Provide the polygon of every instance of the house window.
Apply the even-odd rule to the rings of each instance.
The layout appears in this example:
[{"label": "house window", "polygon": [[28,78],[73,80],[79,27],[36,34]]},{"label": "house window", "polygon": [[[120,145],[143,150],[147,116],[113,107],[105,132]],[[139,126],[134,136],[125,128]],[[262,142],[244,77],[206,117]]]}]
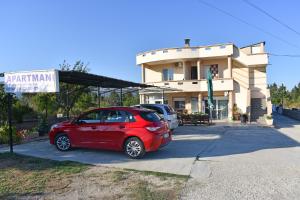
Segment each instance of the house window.
[{"label": "house window", "polygon": [[185,101],[179,100],[181,101],[174,101],[175,109],[178,110],[184,110],[185,108]]},{"label": "house window", "polygon": [[164,80],[162,81],[168,81],[173,80],[174,72],[174,70],[170,68],[166,68],[168,69],[163,69],[163,74],[161,75],[163,75],[162,79]]}]

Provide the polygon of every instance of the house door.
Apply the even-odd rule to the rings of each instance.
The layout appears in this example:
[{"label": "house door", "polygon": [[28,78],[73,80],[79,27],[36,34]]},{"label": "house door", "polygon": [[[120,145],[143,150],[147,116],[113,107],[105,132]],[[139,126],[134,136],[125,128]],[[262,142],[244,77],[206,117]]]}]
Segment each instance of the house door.
[{"label": "house door", "polygon": [[[215,119],[219,120],[223,119],[227,119],[228,117],[228,100],[221,97],[214,97],[215,99],[213,100],[214,108],[212,114],[213,115],[212,118]],[[208,100],[206,98],[205,103],[205,113],[209,114]]]},{"label": "house door", "polygon": [[197,80],[198,78],[197,67],[196,66],[192,66],[191,69],[191,79],[193,80]]},{"label": "house door", "polygon": [[198,99],[197,97],[191,97],[191,109],[192,113],[194,113],[199,112]]}]

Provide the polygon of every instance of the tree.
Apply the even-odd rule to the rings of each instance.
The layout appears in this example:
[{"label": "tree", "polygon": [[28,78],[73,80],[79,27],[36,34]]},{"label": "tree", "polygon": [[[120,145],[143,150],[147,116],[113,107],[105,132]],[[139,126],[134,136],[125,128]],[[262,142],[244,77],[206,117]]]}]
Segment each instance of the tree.
[{"label": "tree", "polygon": [[[64,83],[60,83],[60,93],[57,94],[57,102],[58,106],[67,117],[69,118],[70,111],[71,111],[75,104],[83,93],[87,93],[90,92],[89,88],[85,86],[72,84]],[[86,73],[89,71],[86,64],[80,61],[74,62],[76,63],[72,66],[65,61],[60,65],[60,69],[64,71],[76,71]]]},{"label": "tree", "polygon": [[139,95],[135,92],[127,92],[129,93],[125,93],[123,97],[123,105],[126,106],[131,106],[139,104]]},{"label": "tree", "polygon": [[8,111],[7,113],[8,102],[7,95],[4,91],[4,86],[2,85],[0,85],[0,107],[1,105],[0,114],[0,125],[3,125],[7,119],[7,115]]},{"label": "tree", "polygon": [[97,107],[96,106],[96,104],[91,93],[83,93],[83,95],[82,93],[76,102],[75,101],[74,108],[72,110],[72,114],[75,115],[77,115],[89,109]]}]

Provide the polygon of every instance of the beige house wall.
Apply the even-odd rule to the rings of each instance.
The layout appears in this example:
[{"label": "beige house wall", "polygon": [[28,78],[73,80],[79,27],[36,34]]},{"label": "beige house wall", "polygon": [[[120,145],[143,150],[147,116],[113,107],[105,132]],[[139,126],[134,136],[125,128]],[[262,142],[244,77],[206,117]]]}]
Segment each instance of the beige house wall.
[{"label": "beige house wall", "polygon": [[[207,84],[205,78],[205,70],[206,66],[217,64],[219,76],[213,80],[214,91],[214,96],[222,96],[227,95],[229,101],[228,106],[228,114],[229,120],[232,116],[232,107],[235,102],[242,113],[250,113],[251,98],[260,98],[265,100],[270,104],[267,85],[266,67],[268,63],[268,56],[265,52],[264,47],[265,43],[261,42],[244,48],[239,48],[232,44],[216,45],[200,47],[194,47],[172,48],[149,51],[137,55],[137,64],[140,64],[144,70],[142,77],[146,84],[152,84],[159,87],[168,87],[180,90],[181,92],[165,93],[165,97],[170,105],[174,106],[174,98],[185,98],[185,109],[191,112],[191,97],[196,97],[200,100],[207,96]],[[172,68],[174,71],[173,80],[169,81],[162,81],[163,74],[162,73],[164,68]],[[191,80],[191,66],[197,67],[198,76],[198,80]],[[268,113],[270,113],[270,106],[268,103]],[[198,104],[199,108],[201,107],[201,100]]]}]

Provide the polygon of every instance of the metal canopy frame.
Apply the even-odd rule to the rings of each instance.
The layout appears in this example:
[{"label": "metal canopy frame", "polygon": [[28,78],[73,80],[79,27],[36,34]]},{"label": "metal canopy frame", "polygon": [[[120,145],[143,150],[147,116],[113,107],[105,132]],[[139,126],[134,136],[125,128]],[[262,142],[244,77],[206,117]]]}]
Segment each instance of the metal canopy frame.
[{"label": "metal canopy frame", "polygon": [[[164,96],[165,92],[176,92],[181,90],[176,89],[168,87],[160,86],[156,86],[138,83],[133,82],[99,75],[81,72],[75,71],[68,71],[58,70],[59,76],[59,82],[86,86],[82,88],[91,87],[96,87],[97,89],[98,104],[100,108],[101,95],[107,93],[119,90],[120,94],[120,104],[122,107],[123,96],[124,94],[137,91],[141,91],[142,94],[161,93],[164,101]],[[11,154],[13,151],[12,125],[12,94],[8,92],[8,122],[9,124],[10,150]],[[4,77],[4,73],[0,73],[0,77]],[[105,89],[101,92],[101,88]],[[69,95],[69,90],[66,95]]]},{"label": "metal canopy frame", "polygon": [[[137,91],[141,88],[154,87],[149,85],[137,83],[109,77],[93,74],[83,72],[73,71],[68,71],[58,70],[59,78],[59,82],[63,82],[66,83],[87,86],[83,88],[85,88],[90,86],[97,87],[98,99],[99,107],[100,105],[100,94],[101,96],[100,88],[114,88],[111,91],[119,89],[120,91],[120,103],[122,106],[123,96],[123,89],[128,88],[139,88],[134,90]],[[8,92],[8,112],[9,134],[9,140],[10,152],[13,153],[13,149],[12,126],[12,94]],[[4,73],[0,73],[0,77],[4,77]],[[69,95],[69,92],[67,92],[67,95]],[[109,91],[104,91],[107,92]]]}]

